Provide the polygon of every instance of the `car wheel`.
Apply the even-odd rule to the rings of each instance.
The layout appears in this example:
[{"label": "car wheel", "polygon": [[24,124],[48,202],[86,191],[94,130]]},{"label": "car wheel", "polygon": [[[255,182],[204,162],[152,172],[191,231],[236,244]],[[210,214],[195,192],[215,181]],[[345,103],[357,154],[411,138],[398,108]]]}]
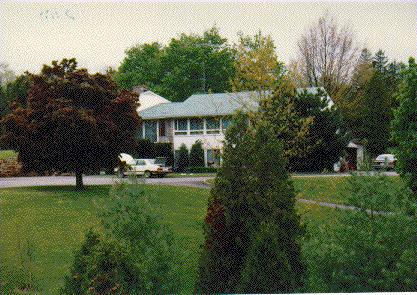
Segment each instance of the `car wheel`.
[{"label": "car wheel", "polygon": [[151,176],[151,172],[149,171],[145,171],[144,173],[144,177],[147,178],[149,178]]},{"label": "car wheel", "polygon": [[123,172],[124,171],[119,171],[118,175],[119,175],[120,178],[124,178],[125,176]]}]

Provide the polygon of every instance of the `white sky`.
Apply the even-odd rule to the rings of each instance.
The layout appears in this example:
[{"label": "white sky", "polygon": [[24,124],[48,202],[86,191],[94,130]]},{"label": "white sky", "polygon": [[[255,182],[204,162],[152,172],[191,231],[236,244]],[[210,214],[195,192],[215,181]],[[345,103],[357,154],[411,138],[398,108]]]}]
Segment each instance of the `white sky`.
[{"label": "white sky", "polygon": [[7,62],[18,75],[26,70],[38,73],[43,63],[49,64],[54,59],[60,60],[65,57],[76,57],[81,67],[85,67],[93,72],[101,70],[108,66],[118,67],[123,60],[125,49],[139,43],[158,41],[164,44],[181,33],[201,33],[215,24],[220,28],[220,33],[232,42],[237,41],[237,31],[253,35],[260,29],[263,33],[271,35],[275,43],[280,60],[287,62],[296,55],[297,41],[306,28],[317,20],[327,10],[337,18],[340,24],[349,25],[356,34],[357,40],[374,52],[381,47],[391,59],[406,61],[409,56],[416,56],[416,20],[417,4],[410,2],[394,3],[382,2],[378,3],[350,2],[259,2],[252,3],[240,2],[223,2],[201,3],[180,2],[172,3],[150,2],[122,3],[118,2],[84,3],[64,3],[54,2],[22,3],[2,2],[0,6],[0,62]]}]

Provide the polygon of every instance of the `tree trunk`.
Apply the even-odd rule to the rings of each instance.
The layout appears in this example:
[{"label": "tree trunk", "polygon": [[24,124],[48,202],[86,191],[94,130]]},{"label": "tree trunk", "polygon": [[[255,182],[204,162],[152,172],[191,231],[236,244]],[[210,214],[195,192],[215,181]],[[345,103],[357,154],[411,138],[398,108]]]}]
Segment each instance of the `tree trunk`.
[{"label": "tree trunk", "polygon": [[79,190],[83,190],[84,188],[82,175],[82,171],[79,169],[77,169],[76,174],[76,189]]}]

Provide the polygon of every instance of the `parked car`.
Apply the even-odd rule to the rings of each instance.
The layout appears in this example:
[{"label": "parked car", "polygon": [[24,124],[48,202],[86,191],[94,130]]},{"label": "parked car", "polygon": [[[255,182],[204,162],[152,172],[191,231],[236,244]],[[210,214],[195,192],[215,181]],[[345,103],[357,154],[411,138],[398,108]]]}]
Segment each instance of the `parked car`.
[{"label": "parked car", "polygon": [[119,167],[115,168],[115,172],[119,174],[119,176],[124,177],[128,175],[142,175],[145,177],[157,176],[162,177],[169,173],[170,173],[169,167],[164,167],[161,165],[155,163],[155,159],[134,159],[131,155],[125,154],[120,154],[119,157],[121,165]]},{"label": "parked car", "polygon": [[397,158],[396,160],[395,155],[391,154],[381,154],[380,156],[379,154],[373,162],[373,168],[376,169],[395,169]]},{"label": "parked car", "polygon": [[156,164],[162,166],[166,172],[171,173],[173,172],[173,168],[172,167],[167,165],[166,162],[167,162],[167,158],[165,157],[156,157],[154,160],[154,164]]}]

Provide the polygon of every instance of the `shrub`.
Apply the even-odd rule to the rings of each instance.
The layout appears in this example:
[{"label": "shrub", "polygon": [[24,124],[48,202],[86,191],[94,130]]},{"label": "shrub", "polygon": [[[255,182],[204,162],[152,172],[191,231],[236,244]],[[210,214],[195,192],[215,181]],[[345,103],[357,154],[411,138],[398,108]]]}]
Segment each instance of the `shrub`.
[{"label": "shrub", "polygon": [[204,151],[202,147],[202,142],[199,140],[197,140],[192,146],[190,151],[189,158],[189,166],[192,167],[199,167],[204,166]]},{"label": "shrub", "polygon": [[[404,188],[396,188],[386,176],[354,176],[350,177],[344,190],[348,202],[362,208],[357,211],[341,212],[341,220],[329,228],[308,228],[310,239],[305,245],[304,250],[308,263],[310,292],[350,292],[415,291],[417,279],[415,264],[416,243],[415,238],[416,219],[407,214],[414,205],[411,201],[411,192]],[[383,207],[391,213],[376,212]]]},{"label": "shrub", "polygon": [[180,149],[176,152],[175,157],[175,170],[179,172],[185,172],[189,165],[189,153],[187,148],[184,143],[180,147]]},{"label": "shrub", "polygon": [[174,166],[174,157],[173,148],[171,143],[153,143],[146,139],[139,139],[139,143],[135,153],[134,154],[134,158],[139,158],[152,159],[158,157],[164,157],[167,159],[166,164],[168,166]]},{"label": "shrub", "polygon": [[141,187],[136,185],[120,185],[112,190],[110,204],[106,207],[101,215],[102,226],[100,231],[90,231],[86,236],[83,246],[76,254],[74,263],[69,274],[66,278],[63,293],[68,294],[84,294],[90,292],[94,294],[107,294],[174,293],[180,291],[182,278],[180,274],[181,265],[180,252],[170,228],[162,224],[155,208],[145,196]]},{"label": "shrub", "polygon": [[205,242],[200,260],[199,275],[196,287],[197,292],[208,293],[258,293],[292,292],[301,289],[304,273],[304,269],[300,255],[300,238],[302,231],[294,208],[295,198],[294,190],[287,173],[285,160],[281,143],[275,136],[271,136],[271,126],[263,121],[255,122],[248,126],[246,116],[238,115],[226,134],[224,149],[224,161],[215,180],[215,186],[212,190],[204,226]]}]

